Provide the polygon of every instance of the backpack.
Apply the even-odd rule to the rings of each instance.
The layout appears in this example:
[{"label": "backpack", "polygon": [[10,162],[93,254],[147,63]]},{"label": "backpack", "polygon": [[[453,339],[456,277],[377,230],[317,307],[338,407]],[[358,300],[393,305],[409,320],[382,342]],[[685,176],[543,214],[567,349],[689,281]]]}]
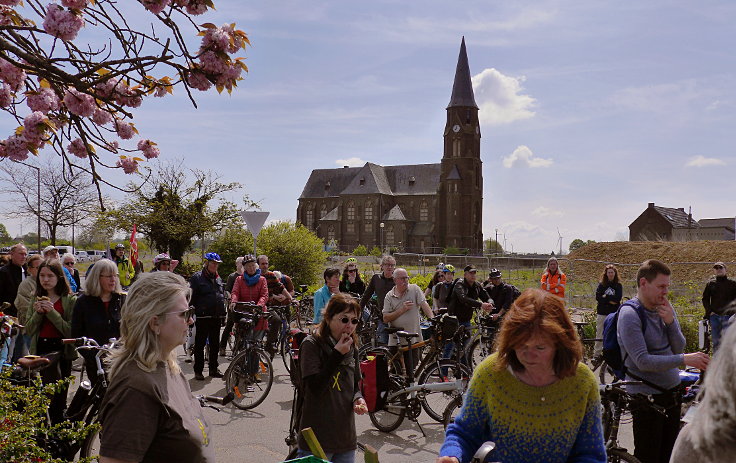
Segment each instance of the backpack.
[{"label": "backpack", "polygon": [[620,311],[625,305],[634,308],[641,322],[642,330],[643,335],[646,331],[646,316],[643,307],[638,299],[631,299],[620,306],[615,313],[608,314],[604,322],[603,337],[603,358],[618,380],[625,380],[626,369],[624,363],[625,359],[622,355],[617,335],[617,325]]},{"label": "backpack", "polygon": [[359,386],[369,412],[374,412],[384,408],[388,394],[390,383],[388,368],[388,364],[386,356],[379,352],[373,355],[369,352],[368,359],[360,362],[360,369],[362,378],[359,382]]},{"label": "backpack", "polygon": [[455,285],[462,279],[460,278],[456,278],[451,284],[449,290],[449,291],[445,299],[445,303],[449,304],[453,296],[454,290]]},{"label": "backpack", "polygon": [[509,286],[512,292],[511,303],[512,303],[521,295],[521,291],[514,285],[509,284],[506,286]]}]

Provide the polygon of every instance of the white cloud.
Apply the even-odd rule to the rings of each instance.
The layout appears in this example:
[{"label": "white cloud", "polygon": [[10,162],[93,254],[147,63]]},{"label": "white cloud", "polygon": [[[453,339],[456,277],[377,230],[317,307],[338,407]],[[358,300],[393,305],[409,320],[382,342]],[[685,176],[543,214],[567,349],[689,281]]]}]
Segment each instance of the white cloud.
[{"label": "white cloud", "polygon": [[727,164],[723,160],[716,158],[709,158],[699,155],[692,158],[686,163],[686,167],[701,167],[723,165]]},{"label": "white cloud", "polygon": [[364,165],[367,162],[358,157],[350,157],[352,158],[343,159],[339,159],[334,162],[339,166],[360,167]]},{"label": "white cloud", "polygon": [[482,125],[500,125],[533,117],[535,113],[532,109],[537,101],[532,97],[521,93],[523,89],[521,84],[526,78],[506,76],[494,68],[486,69],[472,77],[472,82],[476,101],[480,107],[479,116]]},{"label": "white cloud", "polygon": [[539,217],[559,217],[563,215],[563,212],[545,207],[546,206],[539,206],[530,213],[533,215]]},{"label": "white cloud", "polygon": [[553,164],[553,160],[536,157],[528,147],[524,145],[520,145],[508,156],[503,159],[503,164],[505,168],[520,167],[537,168],[548,167]]}]

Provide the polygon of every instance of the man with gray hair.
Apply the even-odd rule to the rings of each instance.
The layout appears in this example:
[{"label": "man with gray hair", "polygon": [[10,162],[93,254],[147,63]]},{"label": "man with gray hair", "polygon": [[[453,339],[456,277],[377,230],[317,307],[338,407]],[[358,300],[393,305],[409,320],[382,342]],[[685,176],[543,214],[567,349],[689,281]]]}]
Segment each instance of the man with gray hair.
[{"label": "man with gray hair", "polygon": [[[383,310],[383,321],[410,333],[417,333],[421,336],[419,307],[428,319],[434,317],[432,311],[418,285],[409,283],[408,272],[403,268],[396,268],[393,272],[392,276],[395,286],[385,295]],[[411,354],[413,358],[413,364],[415,368],[418,363],[418,348],[405,352],[405,364],[407,364],[407,355]],[[388,344],[390,348],[397,348],[398,342],[396,335],[390,335]]]},{"label": "man with gray hair", "polygon": [[[378,311],[382,311],[384,306],[384,300],[386,295],[394,286],[393,274],[396,264],[395,259],[389,255],[384,255],[381,260],[381,273],[373,275],[360,301],[360,307],[364,310],[368,302],[375,293],[376,299],[376,307]],[[384,345],[388,343],[388,337],[384,330],[386,324],[379,318],[377,329],[378,342]]]}]

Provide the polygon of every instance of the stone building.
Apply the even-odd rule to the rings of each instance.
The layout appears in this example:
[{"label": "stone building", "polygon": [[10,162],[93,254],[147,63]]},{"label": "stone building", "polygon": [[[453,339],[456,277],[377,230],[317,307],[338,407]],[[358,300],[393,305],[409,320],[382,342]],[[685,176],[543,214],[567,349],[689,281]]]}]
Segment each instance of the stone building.
[{"label": "stone building", "polygon": [[395,247],[408,252],[437,252],[448,246],[469,249],[473,252],[481,252],[483,244],[482,230],[483,186],[478,107],[475,101],[464,39],[461,44],[450,102],[446,109],[446,124],[443,132],[444,152],[440,163],[411,165],[383,166],[367,162],[364,166],[313,170],[301,194],[297,211],[297,220],[328,242],[335,240],[342,250],[352,250],[357,245]]},{"label": "stone building", "polygon": [[732,217],[728,218],[694,220],[691,214],[685,212],[684,208],[670,208],[657,206],[653,203],[648,203],[647,209],[629,225],[630,235],[630,241],[683,241],[706,240],[734,240],[734,231],[736,223],[736,219]]}]

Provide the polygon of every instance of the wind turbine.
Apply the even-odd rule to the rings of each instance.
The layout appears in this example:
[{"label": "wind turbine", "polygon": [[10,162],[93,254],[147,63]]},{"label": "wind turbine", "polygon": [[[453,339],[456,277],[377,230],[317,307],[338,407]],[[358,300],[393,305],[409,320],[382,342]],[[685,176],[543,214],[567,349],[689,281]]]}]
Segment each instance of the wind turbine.
[{"label": "wind turbine", "polygon": [[557,227],[558,238],[559,246],[559,255],[562,255],[562,242],[563,236],[560,234],[559,227]]}]

